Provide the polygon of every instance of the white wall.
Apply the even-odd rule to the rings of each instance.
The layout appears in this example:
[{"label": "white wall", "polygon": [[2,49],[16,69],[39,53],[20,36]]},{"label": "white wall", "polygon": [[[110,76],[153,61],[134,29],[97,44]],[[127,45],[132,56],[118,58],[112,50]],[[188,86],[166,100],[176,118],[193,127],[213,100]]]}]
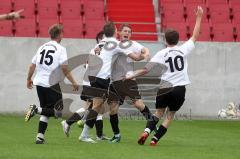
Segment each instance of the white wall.
[{"label": "white wall", "polygon": [[[216,112],[230,101],[239,101],[240,93],[240,84],[239,75],[240,66],[238,61],[240,57],[239,51],[240,47],[239,43],[205,43],[201,42],[196,44],[196,49],[189,58],[189,73],[192,84],[187,87],[187,94],[186,101],[180,112],[183,113],[187,113],[191,110],[193,116],[216,116]],[[0,113],[23,113],[29,104],[38,103],[38,100],[35,89],[29,91],[26,87],[27,70],[33,56],[39,46],[49,40],[42,38],[2,38],[0,40],[0,48],[1,52],[0,57],[0,102],[1,100],[0,109]],[[64,39],[62,43],[67,49],[69,58],[81,54],[89,53],[90,48],[94,46],[95,42],[94,40],[86,40]],[[65,94],[63,98],[70,98],[74,100],[71,106],[71,111],[75,110],[82,105],[78,95]],[[160,49],[164,47],[162,43],[143,43],[143,45],[150,48],[151,54],[155,53]],[[74,75],[80,83],[84,70],[82,66],[81,66],[73,71]],[[154,104],[152,101],[149,105],[154,109]],[[124,107],[129,107],[125,105]]]}]

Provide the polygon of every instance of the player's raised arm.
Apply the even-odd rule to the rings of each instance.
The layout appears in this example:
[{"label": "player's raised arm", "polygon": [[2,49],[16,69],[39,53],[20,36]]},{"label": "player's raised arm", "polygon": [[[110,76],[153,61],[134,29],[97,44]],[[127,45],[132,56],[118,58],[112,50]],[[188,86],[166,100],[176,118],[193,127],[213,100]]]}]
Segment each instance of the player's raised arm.
[{"label": "player's raised arm", "polygon": [[201,22],[203,14],[203,10],[201,6],[198,6],[196,13],[196,21],[195,26],[193,32],[193,34],[191,38],[192,41],[195,42],[199,36],[200,32],[200,30]]}]

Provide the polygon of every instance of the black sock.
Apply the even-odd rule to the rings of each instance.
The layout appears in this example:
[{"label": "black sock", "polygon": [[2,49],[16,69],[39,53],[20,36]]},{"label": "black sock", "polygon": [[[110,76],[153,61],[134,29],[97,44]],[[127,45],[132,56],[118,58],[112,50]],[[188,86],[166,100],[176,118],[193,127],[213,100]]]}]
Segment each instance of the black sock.
[{"label": "black sock", "polygon": [[82,118],[79,114],[75,112],[70,118],[66,120],[66,123],[71,126],[72,124],[82,119]]},{"label": "black sock", "polygon": [[159,120],[159,118],[154,115],[152,116],[152,120],[148,120],[146,126],[146,128],[150,129],[150,133],[155,129],[157,124]]},{"label": "black sock", "polygon": [[141,112],[147,121],[148,120],[152,120],[152,116],[153,116],[148,107],[147,108],[146,104],[144,108]]},{"label": "black sock", "polygon": [[40,115],[43,115],[49,117],[54,117],[55,116],[55,112],[54,109],[44,108],[42,108],[42,111]]},{"label": "black sock", "polygon": [[93,128],[94,124],[95,124],[98,113],[94,110],[90,109],[88,114],[86,118],[86,124],[91,128]]},{"label": "black sock", "polygon": [[101,137],[103,134],[103,120],[97,120],[95,124],[96,129],[96,133],[98,137]]},{"label": "black sock", "polygon": [[39,121],[38,133],[45,134],[46,128],[47,130],[48,123],[41,121]]},{"label": "black sock", "polygon": [[160,138],[162,138],[165,134],[167,132],[167,128],[166,128],[162,125],[160,125],[159,129],[158,129],[156,134],[153,136],[152,140],[156,142],[160,140]]},{"label": "black sock", "polygon": [[120,133],[119,126],[118,114],[113,114],[115,115],[110,115],[110,121],[112,129],[112,130],[115,135]]}]

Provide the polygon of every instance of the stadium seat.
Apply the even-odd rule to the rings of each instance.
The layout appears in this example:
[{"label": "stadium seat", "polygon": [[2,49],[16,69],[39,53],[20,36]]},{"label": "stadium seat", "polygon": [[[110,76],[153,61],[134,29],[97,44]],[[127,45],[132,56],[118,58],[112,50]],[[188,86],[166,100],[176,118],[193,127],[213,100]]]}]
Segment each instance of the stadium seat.
[{"label": "stadium seat", "polygon": [[206,0],[206,4],[209,6],[214,6],[215,5],[222,4],[227,5],[228,4],[228,0]]},{"label": "stadium seat", "polygon": [[14,27],[14,32],[15,36],[20,37],[35,37],[37,36],[37,32],[36,29],[37,31],[36,23],[35,19],[22,19],[17,21],[16,20]]},{"label": "stadium seat", "polygon": [[37,12],[36,8],[37,6],[37,0],[14,0],[13,7],[13,8],[15,11],[21,9],[25,9],[23,10],[25,11],[20,14],[22,15],[26,18],[28,19],[29,18],[35,18],[35,16]]},{"label": "stadium seat", "polygon": [[226,41],[233,42],[235,41],[234,37],[233,26],[231,23],[223,23],[221,24],[217,24],[213,25],[213,41],[226,42]]},{"label": "stadium seat", "polygon": [[101,20],[94,20],[88,19],[84,19],[83,23],[83,27],[84,37],[87,38],[95,38],[97,33],[101,31],[102,30],[105,23],[105,21]]},{"label": "stadium seat", "polygon": [[4,14],[12,11],[10,10],[13,10],[13,1],[9,0],[0,0],[0,14]]},{"label": "stadium seat", "polygon": [[230,16],[230,12],[229,8],[223,8],[221,9],[220,7],[215,9],[211,8],[209,11],[210,19],[212,23],[226,23],[231,22]]},{"label": "stadium seat", "polygon": [[83,38],[83,23],[81,19],[73,19],[75,20],[70,19],[66,19],[62,21],[62,23],[64,27],[64,38]]},{"label": "stadium seat", "polygon": [[49,37],[48,31],[49,27],[53,25],[54,24],[59,23],[59,20],[57,19],[39,19],[37,20],[38,32],[38,36],[41,37]]},{"label": "stadium seat", "polygon": [[77,19],[81,18],[81,1],[79,0],[61,0],[61,4],[60,7],[61,5],[60,11],[61,9],[61,18],[64,19]]},{"label": "stadium seat", "polygon": [[99,19],[103,20],[105,19],[104,15],[105,17],[104,1],[105,0],[90,0],[92,1],[86,0],[82,0],[84,17],[88,19],[95,19],[99,20]]},{"label": "stadium seat", "polygon": [[183,0],[185,6],[186,5],[190,5],[188,4],[193,5],[197,5],[198,7],[198,5],[202,6],[205,5],[205,0]]},{"label": "stadium seat", "polygon": [[230,7],[231,6],[240,6],[240,1],[238,0],[229,0]]},{"label": "stadium seat", "polygon": [[12,29],[13,29],[12,26],[12,21],[0,21],[0,36],[13,36]]},{"label": "stadium seat", "polygon": [[50,19],[52,19],[58,17],[60,13],[60,1],[58,0],[48,0],[50,1],[42,0],[38,0],[37,7],[37,13],[39,18]]}]

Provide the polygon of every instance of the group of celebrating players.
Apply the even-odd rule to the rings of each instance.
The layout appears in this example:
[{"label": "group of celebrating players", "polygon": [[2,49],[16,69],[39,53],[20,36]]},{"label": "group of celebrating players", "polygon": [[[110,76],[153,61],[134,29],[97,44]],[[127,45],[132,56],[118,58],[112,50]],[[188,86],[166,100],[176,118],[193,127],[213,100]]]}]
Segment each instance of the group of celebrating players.
[{"label": "group of celebrating players", "polygon": [[[89,135],[89,129],[96,127],[97,140],[108,140],[112,143],[118,143],[121,139],[118,116],[119,105],[122,105],[126,97],[130,98],[133,106],[137,108],[143,115],[147,122],[146,127],[138,140],[138,144],[143,145],[153,130],[155,133],[151,140],[150,145],[155,146],[160,139],[164,136],[176,112],[180,109],[183,104],[185,99],[186,85],[190,84],[187,72],[188,65],[186,59],[195,47],[195,42],[199,35],[203,9],[198,7],[196,13],[196,21],[192,36],[189,40],[180,46],[177,46],[179,39],[179,34],[177,31],[170,29],[165,32],[166,48],[158,52],[151,58],[147,48],[135,41],[131,41],[132,27],[126,23],[121,25],[118,32],[116,26],[111,22],[106,23],[102,30],[96,37],[97,43],[95,47],[91,50],[86,66],[86,78],[84,78],[83,87],[81,95],[81,99],[85,101],[85,106],[73,113],[71,117],[61,122],[65,136],[69,136],[70,128],[73,123],[80,121],[84,122],[83,129],[79,137],[80,141],[91,143],[97,143]],[[61,75],[63,73],[71,83],[74,91],[78,91],[79,87],[68,68],[68,64],[66,48],[60,45],[63,35],[63,29],[62,25],[56,24],[50,27],[49,32],[51,40],[40,47],[35,55],[29,68],[27,80],[27,88],[32,89],[35,84],[40,103],[40,106],[30,105],[25,117],[25,121],[29,121],[36,113],[40,115],[36,144],[42,144],[45,142],[44,137],[48,124],[49,117],[60,117],[63,106],[61,88],[59,84],[62,80]],[[164,66],[160,68],[162,73],[159,77],[163,81],[171,82],[171,88],[164,92],[160,88],[156,94],[156,110],[154,115],[144,103],[141,97],[136,80],[136,77],[143,75],[154,69],[156,65]],[[109,139],[103,135],[103,106],[106,101],[109,107],[110,122],[114,136]],[[149,61],[144,68],[134,71],[134,61],[140,61],[142,60]],[[157,126],[159,119],[166,113],[161,126]],[[36,74],[32,82],[32,77],[36,69]],[[116,39],[119,32],[119,40]]]}]

